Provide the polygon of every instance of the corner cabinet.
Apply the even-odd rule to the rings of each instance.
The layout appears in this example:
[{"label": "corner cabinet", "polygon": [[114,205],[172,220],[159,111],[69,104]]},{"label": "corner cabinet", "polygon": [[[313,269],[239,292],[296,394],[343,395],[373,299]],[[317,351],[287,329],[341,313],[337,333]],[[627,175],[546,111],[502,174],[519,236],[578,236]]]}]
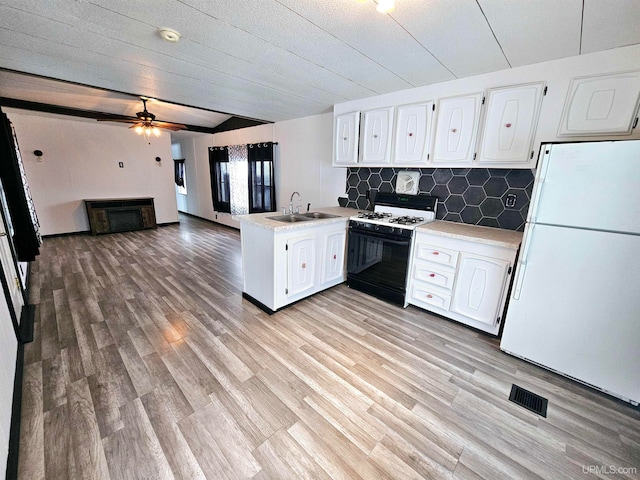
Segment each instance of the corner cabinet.
[{"label": "corner cabinet", "polygon": [[270,229],[247,221],[241,221],[241,234],[243,269],[243,294],[270,313],[320,291],[344,282],[346,278],[345,262],[347,218],[337,222],[314,224],[310,222],[299,228]]},{"label": "corner cabinet", "polygon": [[357,164],[358,160],[358,149],[360,122],[360,112],[356,111],[337,116],[335,120],[334,145],[334,166],[351,166]]},{"label": "corner cabinet", "polygon": [[477,159],[478,166],[502,168],[534,168],[536,159],[532,147],[545,87],[544,82],[534,83],[507,87],[490,89],[486,98],[486,107],[483,126],[478,146]]},{"label": "corner cabinet", "polygon": [[517,252],[517,247],[504,247],[471,240],[464,240],[416,231],[410,268],[407,302],[424,309],[494,335],[499,333],[510,281]]}]

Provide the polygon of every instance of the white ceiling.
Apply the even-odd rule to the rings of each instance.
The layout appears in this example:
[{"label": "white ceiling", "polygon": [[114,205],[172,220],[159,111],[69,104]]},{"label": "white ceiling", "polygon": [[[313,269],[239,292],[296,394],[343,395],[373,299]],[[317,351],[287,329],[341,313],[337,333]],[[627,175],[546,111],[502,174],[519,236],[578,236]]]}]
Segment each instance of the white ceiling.
[{"label": "white ceiling", "polygon": [[[127,93],[164,100],[148,106],[161,120],[213,127],[229,117],[216,112],[270,121],[285,120],[329,111],[336,103],[492,71],[640,43],[640,0],[396,0],[396,10],[387,16],[376,12],[374,1],[329,0],[0,0],[0,67],[113,91],[106,91],[0,72],[0,96],[133,116],[142,105]],[[157,32],[160,27],[169,27],[181,32],[182,39],[173,45],[162,40]]]}]

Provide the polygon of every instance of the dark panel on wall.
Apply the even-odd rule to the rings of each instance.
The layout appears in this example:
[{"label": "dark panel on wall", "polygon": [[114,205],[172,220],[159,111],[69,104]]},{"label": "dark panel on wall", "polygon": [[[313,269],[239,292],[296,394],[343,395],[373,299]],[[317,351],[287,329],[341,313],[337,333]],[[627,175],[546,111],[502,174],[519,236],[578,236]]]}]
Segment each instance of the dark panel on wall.
[{"label": "dark panel on wall", "polygon": [[394,192],[398,171],[420,170],[419,194],[429,194],[439,197],[436,219],[523,231],[533,187],[534,175],[533,170],[511,169],[488,169],[484,168],[468,169],[449,168],[429,169],[385,168],[348,168],[347,187],[348,207],[362,209],[372,209],[369,197],[374,198],[376,192]]}]

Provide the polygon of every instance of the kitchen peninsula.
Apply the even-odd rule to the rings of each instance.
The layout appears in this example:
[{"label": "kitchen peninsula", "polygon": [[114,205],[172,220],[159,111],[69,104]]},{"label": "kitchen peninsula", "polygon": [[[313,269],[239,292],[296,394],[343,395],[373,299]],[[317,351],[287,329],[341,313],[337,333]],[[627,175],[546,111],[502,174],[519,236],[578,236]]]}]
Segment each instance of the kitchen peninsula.
[{"label": "kitchen peninsula", "polygon": [[[356,214],[357,210],[341,207],[328,207],[315,210],[306,218],[295,221],[286,221],[287,214],[281,216],[274,212],[244,215],[235,217],[240,221],[243,268],[243,296],[270,314],[283,307],[325,289],[344,282],[345,278],[345,259],[346,237],[349,217]],[[315,218],[313,214],[320,214],[326,218]],[[277,217],[284,218],[279,221]]]}]

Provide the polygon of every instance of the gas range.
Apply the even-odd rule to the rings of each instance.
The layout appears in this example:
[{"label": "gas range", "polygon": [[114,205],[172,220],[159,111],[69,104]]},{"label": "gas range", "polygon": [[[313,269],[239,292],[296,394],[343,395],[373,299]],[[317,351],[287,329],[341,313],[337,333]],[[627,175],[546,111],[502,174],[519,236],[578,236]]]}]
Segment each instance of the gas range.
[{"label": "gas range", "polygon": [[437,198],[429,196],[379,193],[376,197],[373,211],[365,211],[351,217],[350,225],[363,229],[406,237],[410,237],[412,232],[417,226],[434,221],[436,212]]}]

